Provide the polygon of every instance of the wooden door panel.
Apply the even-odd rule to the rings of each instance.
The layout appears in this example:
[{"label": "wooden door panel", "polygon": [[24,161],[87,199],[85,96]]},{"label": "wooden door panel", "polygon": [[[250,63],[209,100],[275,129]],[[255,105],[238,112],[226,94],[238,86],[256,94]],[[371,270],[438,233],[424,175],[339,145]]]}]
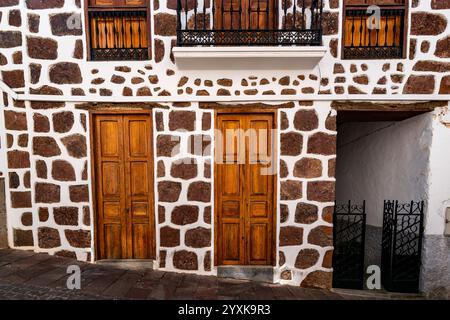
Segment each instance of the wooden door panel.
[{"label": "wooden door panel", "polygon": [[224,220],[222,224],[221,232],[222,238],[222,260],[223,264],[241,264],[243,256],[241,252],[241,237],[242,231],[240,222],[226,222],[229,220]]},{"label": "wooden door panel", "polygon": [[[275,0],[215,0],[215,11],[214,24],[216,29],[221,30],[227,30],[274,29],[276,22],[276,18],[274,14],[275,10]],[[241,12],[239,15],[239,8]]]},{"label": "wooden door panel", "polygon": [[135,115],[131,116],[117,115],[94,115],[94,146],[96,177],[97,226],[98,234],[97,239],[99,251],[98,259],[148,259],[154,257],[154,227],[152,203],[152,190],[151,135],[150,117],[146,115]]},{"label": "wooden door panel", "polygon": [[269,228],[268,224],[264,223],[253,223],[250,228],[249,243],[250,241],[249,248],[250,246],[249,259],[251,264],[268,264],[268,240]]},{"label": "wooden door panel", "polygon": [[[272,156],[271,144],[272,140],[272,129],[274,125],[274,117],[270,114],[219,114],[217,120],[217,127],[222,133],[222,140],[217,140],[216,147],[222,148],[222,153],[216,154],[216,159],[225,161],[225,163],[216,163],[216,206],[218,221],[217,236],[218,250],[218,265],[272,265],[273,206],[274,188],[274,177],[267,168],[271,166]],[[226,133],[227,130],[239,130],[238,134],[231,132]]]}]

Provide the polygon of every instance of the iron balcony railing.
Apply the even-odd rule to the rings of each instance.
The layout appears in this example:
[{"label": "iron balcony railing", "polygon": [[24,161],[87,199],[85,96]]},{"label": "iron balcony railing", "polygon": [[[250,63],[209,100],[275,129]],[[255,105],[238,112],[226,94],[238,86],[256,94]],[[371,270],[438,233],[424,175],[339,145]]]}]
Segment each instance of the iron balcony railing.
[{"label": "iron balcony railing", "polygon": [[113,10],[109,11],[101,10],[89,12],[90,36],[90,48],[91,60],[101,61],[118,60],[148,60],[148,42],[147,11],[117,11]]},{"label": "iron balcony railing", "polygon": [[178,0],[177,15],[177,41],[179,46],[213,45],[230,46],[254,46],[299,45],[322,45],[322,20],[323,0]]},{"label": "iron balcony railing", "polygon": [[379,18],[373,15],[373,12],[368,12],[367,9],[347,9],[346,12],[344,27],[344,38],[343,59],[389,59],[402,58],[404,53],[405,9],[381,9]]}]

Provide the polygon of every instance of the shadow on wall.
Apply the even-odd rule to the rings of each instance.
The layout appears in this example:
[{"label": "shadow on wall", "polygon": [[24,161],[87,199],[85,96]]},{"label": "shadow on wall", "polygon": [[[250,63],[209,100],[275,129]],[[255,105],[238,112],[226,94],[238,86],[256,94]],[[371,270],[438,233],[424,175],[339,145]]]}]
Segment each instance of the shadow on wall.
[{"label": "shadow on wall", "polygon": [[0,178],[0,248],[4,248],[8,247],[7,238],[6,217],[5,195],[5,180],[4,178]]}]

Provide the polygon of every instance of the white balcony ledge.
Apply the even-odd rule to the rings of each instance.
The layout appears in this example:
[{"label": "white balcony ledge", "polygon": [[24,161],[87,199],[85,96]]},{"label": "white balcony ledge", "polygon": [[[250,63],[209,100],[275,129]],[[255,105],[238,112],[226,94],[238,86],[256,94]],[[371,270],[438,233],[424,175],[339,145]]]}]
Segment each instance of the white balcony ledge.
[{"label": "white balcony ledge", "polygon": [[326,48],[322,46],[272,47],[274,46],[256,47],[241,46],[243,47],[174,47],[173,52],[178,68],[182,70],[310,70],[314,69],[327,52]]}]

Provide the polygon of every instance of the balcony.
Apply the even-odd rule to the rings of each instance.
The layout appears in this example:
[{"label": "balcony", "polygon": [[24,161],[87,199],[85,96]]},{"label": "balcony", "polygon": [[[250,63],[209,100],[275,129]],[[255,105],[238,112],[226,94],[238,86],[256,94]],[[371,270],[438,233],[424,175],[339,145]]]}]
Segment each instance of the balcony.
[{"label": "balcony", "polygon": [[255,70],[259,69],[270,70],[310,70],[314,68],[326,53],[326,49],[322,45],[322,16],[323,0],[269,0],[178,0],[177,46],[173,50],[175,58],[180,69],[203,70]]},{"label": "balcony", "polygon": [[177,14],[178,18],[177,33],[177,43],[179,47],[192,46],[307,46],[320,46],[322,42],[322,16],[323,0],[195,0],[178,0]]}]

